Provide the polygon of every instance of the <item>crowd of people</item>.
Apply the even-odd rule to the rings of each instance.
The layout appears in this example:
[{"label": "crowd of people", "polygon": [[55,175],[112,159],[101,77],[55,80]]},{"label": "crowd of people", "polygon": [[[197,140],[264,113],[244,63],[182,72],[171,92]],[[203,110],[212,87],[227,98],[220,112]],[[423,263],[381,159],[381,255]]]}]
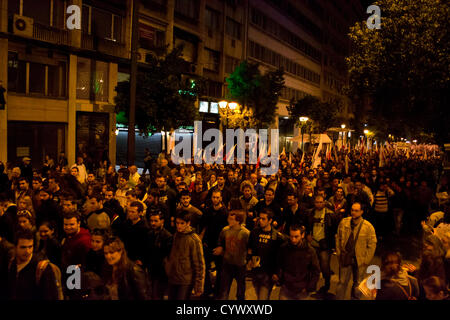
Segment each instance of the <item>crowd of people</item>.
[{"label": "crowd of people", "polygon": [[[0,300],[169,300],[246,298],[246,284],[250,279],[258,300],[273,299],[273,287],[280,286],[278,299],[289,300],[308,299],[312,296],[325,299],[329,294],[332,274],[338,275],[335,299],[379,299],[383,300],[448,299],[450,254],[450,213],[448,203],[435,197],[449,191],[448,175],[443,174],[441,159],[437,157],[425,159],[419,154],[411,156],[392,150],[385,154],[386,161],[380,167],[378,151],[343,150],[328,158],[324,155],[319,167],[313,168],[311,155],[302,156],[300,152],[280,155],[280,166],[277,174],[270,176],[261,175],[259,165],[225,164],[173,165],[163,153],[156,160],[147,155],[142,175],[134,165],[117,169],[106,161],[96,166],[83,155],[70,167],[63,153],[56,162],[47,157],[41,169],[33,168],[28,157],[17,167],[0,165]],[[383,244],[402,237],[415,237],[421,240],[419,265],[402,264],[402,254]],[[376,251],[381,257],[381,287],[370,294],[361,289]],[[236,297],[229,296],[233,279],[237,284]],[[331,270],[332,257],[337,259],[338,268]]]}]

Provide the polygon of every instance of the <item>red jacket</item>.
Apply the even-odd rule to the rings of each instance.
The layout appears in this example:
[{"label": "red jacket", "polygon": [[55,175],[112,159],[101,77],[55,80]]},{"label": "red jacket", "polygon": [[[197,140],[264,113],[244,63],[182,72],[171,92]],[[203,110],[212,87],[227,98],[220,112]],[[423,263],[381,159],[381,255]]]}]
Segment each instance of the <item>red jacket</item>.
[{"label": "red jacket", "polygon": [[71,265],[79,265],[85,266],[87,254],[91,248],[91,236],[88,230],[80,227],[80,231],[74,236],[68,237],[63,240],[62,251],[62,261],[61,265],[62,269],[61,272],[65,273],[67,267]]}]

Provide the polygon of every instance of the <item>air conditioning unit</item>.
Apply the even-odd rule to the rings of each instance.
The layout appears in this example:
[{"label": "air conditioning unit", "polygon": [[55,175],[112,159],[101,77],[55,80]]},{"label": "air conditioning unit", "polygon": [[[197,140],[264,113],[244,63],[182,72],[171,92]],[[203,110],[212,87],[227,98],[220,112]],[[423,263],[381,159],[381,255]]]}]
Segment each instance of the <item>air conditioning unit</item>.
[{"label": "air conditioning unit", "polygon": [[33,18],[22,16],[16,14],[14,15],[13,28],[13,32],[14,34],[26,37],[32,38],[33,36],[33,26],[34,22]]}]

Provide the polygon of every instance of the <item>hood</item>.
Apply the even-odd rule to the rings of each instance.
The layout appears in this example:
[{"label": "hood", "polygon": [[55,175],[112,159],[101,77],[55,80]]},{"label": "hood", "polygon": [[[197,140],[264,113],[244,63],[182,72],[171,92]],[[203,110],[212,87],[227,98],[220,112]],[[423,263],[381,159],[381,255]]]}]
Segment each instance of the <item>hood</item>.
[{"label": "hood", "polygon": [[177,231],[178,234],[181,235],[189,235],[194,233],[194,229],[190,226],[188,226],[185,231],[181,233]]},{"label": "hood", "polygon": [[402,270],[396,275],[390,278],[388,277],[384,274],[382,274],[382,279],[388,279],[397,283],[402,286],[408,286],[408,273],[404,269],[400,269]]}]

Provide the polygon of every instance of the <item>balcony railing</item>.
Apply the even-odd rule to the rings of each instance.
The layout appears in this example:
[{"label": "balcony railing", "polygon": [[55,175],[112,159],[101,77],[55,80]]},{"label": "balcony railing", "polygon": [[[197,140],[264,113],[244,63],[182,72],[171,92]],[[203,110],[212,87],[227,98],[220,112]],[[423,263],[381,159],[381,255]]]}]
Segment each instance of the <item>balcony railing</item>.
[{"label": "balcony railing", "polygon": [[69,45],[69,35],[68,31],[41,24],[34,22],[33,27],[33,38],[42,41],[54,43],[60,45]]},{"label": "balcony railing", "polygon": [[125,44],[118,42],[113,40],[100,38],[92,35],[86,34],[82,34],[81,43],[81,47],[84,49],[93,50],[108,54],[114,56],[122,57],[126,57],[127,55]]}]

